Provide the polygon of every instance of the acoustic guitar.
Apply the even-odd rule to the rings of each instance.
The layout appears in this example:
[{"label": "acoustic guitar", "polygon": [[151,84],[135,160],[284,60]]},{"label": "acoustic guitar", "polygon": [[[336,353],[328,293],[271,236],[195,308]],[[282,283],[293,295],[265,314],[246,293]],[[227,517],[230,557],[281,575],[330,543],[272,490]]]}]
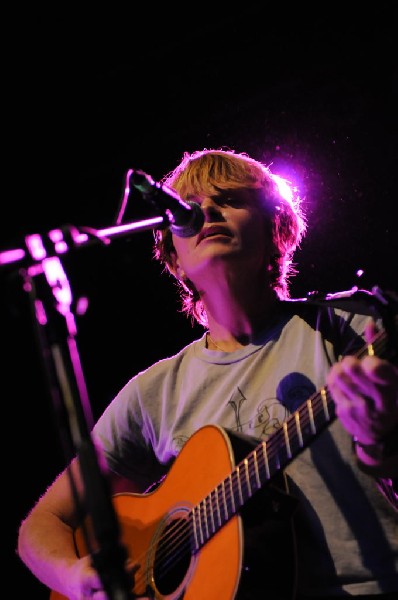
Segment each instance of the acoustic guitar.
[{"label": "acoustic guitar", "polygon": [[[290,600],[294,599],[296,575],[293,519],[296,500],[283,490],[283,469],[335,420],[334,404],[325,386],[303,403],[266,442],[236,433],[215,425],[207,425],[198,430],[185,444],[168,473],[155,490],[146,494],[116,494],[112,499],[121,527],[121,538],[129,557],[140,565],[135,577],[132,598],[150,598],[159,600],[258,600],[259,589],[267,600]],[[369,353],[384,355],[387,347],[387,335],[381,330],[371,343],[362,348],[356,356],[364,356]],[[79,555],[87,554],[78,529],[75,538]],[[63,596],[51,590],[50,600],[66,600]]]}]

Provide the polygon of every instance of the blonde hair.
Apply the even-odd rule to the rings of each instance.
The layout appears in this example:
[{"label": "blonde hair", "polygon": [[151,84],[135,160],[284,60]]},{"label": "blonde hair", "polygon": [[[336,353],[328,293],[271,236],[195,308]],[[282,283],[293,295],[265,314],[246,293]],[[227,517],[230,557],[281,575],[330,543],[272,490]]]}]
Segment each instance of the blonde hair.
[{"label": "blonde hair", "polygon": [[[271,285],[281,300],[289,299],[289,278],[297,273],[292,258],[306,231],[306,220],[302,207],[301,199],[286,180],[272,173],[267,166],[244,153],[238,153],[233,150],[217,149],[206,149],[191,153],[185,152],[179,165],[159,182],[173,189],[184,200],[193,195],[214,194],[214,190],[244,188],[263,190],[264,203],[264,214],[269,218],[272,229],[272,237],[277,253],[274,259]],[[171,274],[176,277],[180,289],[183,311],[194,319],[207,328],[207,318],[203,304],[197,291],[191,281],[178,279],[173,270],[173,253],[175,253],[170,228],[155,231],[154,258],[160,261]]]}]

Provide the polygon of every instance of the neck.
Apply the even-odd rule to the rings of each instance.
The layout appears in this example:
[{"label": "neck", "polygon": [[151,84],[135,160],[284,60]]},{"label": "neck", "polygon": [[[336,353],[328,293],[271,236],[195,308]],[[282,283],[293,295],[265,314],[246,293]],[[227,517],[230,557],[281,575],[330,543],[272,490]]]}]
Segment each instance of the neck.
[{"label": "neck", "polygon": [[260,332],[273,322],[278,311],[278,300],[274,291],[268,288],[267,293],[260,294],[256,299],[249,303],[245,303],[232,296],[227,302],[224,294],[219,302],[214,299],[209,303],[205,303],[209,327],[209,333],[207,341],[208,348],[230,352],[254,342]]}]

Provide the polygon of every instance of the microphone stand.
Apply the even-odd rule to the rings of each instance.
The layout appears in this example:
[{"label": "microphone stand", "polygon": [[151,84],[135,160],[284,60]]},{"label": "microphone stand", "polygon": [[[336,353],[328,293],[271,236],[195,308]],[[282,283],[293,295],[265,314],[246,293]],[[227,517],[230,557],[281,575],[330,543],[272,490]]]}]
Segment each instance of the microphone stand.
[{"label": "microphone stand", "polygon": [[[97,570],[109,600],[129,600],[134,597],[131,592],[132,584],[125,568],[127,553],[120,540],[120,530],[107,481],[100,467],[96,449],[90,434],[94,422],[76,340],[77,330],[71,286],[59,256],[93,242],[102,242],[109,244],[112,239],[148,229],[167,227],[169,223],[166,214],[157,217],[98,230],[68,226],[53,230],[44,235],[34,234],[25,237],[25,247],[0,252],[0,266],[23,261],[19,274],[23,281],[23,289],[29,294],[31,310],[47,383],[53,407],[53,412],[60,435],[60,440],[67,462],[75,453],[78,457],[84,488],[84,504],[79,502],[76,486],[70,468],[69,473],[72,492],[78,513],[81,517],[83,538],[91,556],[93,566]],[[95,540],[95,548],[83,519],[83,514],[88,516]]]}]

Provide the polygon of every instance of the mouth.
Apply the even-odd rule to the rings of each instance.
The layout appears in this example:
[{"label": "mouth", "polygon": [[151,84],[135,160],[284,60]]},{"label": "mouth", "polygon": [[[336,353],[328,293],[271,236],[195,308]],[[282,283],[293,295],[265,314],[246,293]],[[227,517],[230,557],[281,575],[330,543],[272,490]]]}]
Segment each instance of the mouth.
[{"label": "mouth", "polygon": [[204,240],[219,236],[222,236],[231,238],[232,234],[229,230],[222,226],[209,226],[202,229],[198,236],[197,243],[198,244]]}]

